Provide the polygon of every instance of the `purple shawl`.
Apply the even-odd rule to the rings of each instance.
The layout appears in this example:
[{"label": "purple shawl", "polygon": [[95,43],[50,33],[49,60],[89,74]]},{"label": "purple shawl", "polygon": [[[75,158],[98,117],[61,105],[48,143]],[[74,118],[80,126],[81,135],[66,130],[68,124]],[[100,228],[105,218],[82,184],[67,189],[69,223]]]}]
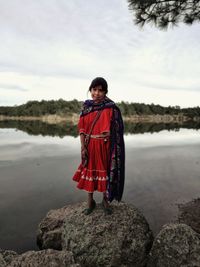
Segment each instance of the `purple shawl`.
[{"label": "purple shawl", "polygon": [[112,100],[106,97],[101,103],[96,103],[92,100],[86,100],[83,105],[83,108],[79,116],[83,116],[89,113],[97,110],[101,110],[105,108],[113,108],[113,113],[111,121],[110,130],[110,138],[111,142],[110,149],[110,158],[109,162],[110,162],[108,170],[107,169],[108,175],[108,179],[106,195],[109,201],[112,202],[114,199],[120,202],[123,194],[125,175],[125,153],[124,136],[123,138],[124,131],[124,127],[122,118],[120,110]]}]

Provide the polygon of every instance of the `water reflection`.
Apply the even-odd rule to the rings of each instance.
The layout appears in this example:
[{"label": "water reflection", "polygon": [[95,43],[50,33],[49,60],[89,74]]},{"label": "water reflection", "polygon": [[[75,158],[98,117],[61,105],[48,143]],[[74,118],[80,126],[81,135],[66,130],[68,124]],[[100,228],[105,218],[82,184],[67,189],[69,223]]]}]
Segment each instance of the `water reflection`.
[{"label": "water reflection", "polygon": [[[13,249],[20,253],[28,250],[37,249],[35,237],[38,224],[50,209],[55,209],[70,204],[86,200],[86,192],[77,189],[71,178],[80,162],[80,141],[77,135],[77,125],[62,124],[58,125],[51,125],[36,121],[32,122],[9,121],[4,123],[0,122],[0,133],[0,234],[0,247],[6,249]],[[134,205],[142,211],[155,235],[159,231],[162,225],[170,221],[177,213],[177,204],[199,196],[200,178],[199,172],[200,162],[200,144],[199,131],[193,129],[199,129],[199,124],[192,123],[182,125],[172,124],[135,124],[125,123],[126,165],[126,176],[123,200]],[[102,195],[95,192],[95,198],[99,203]],[[183,128],[194,128],[192,129],[181,129]]]},{"label": "water reflection", "polygon": [[0,121],[0,128],[15,128],[19,130],[23,131],[31,135],[53,136],[57,136],[62,137],[69,135],[74,137],[77,136],[77,126],[72,124],[67,123],[53,124],[48,124],[41,121],[13,121],[10,120],[6,121]]},{"label": "water reflection", "polygon": [[[77,130],[77,126],[71,123],[64,122],[57,124],[48,124],[41,121],[13,121],[10,120],[6,121],[0,121],[0,128],[15,128],[23,131],[31,135],[53,136],[57,136],[62,137],[70,135],[76,137],[78,134]],[[148,132],[152,133],[155,132],[159,132],[163,130],[174,131],[179,131],[180,128],[193,129],[200,129],[200,122],[189,121],[181,124],[179,123],[138,123],[126,122],[124,123],[125,129],[125,134],[131,133],[134,134],[139,134]]]},{"label": "water reflection", "polygon": [[181,129],[179,128],[192,129],[200,129],[200,122],[196,122],[190,121],[181,124],[179,123],[136,123],[126,122],[124,123],[125,129],[125,133],[131,133],[136,134],[150,132],[150,133],[164,131],[162,130],[174,131],[178,131]]}]

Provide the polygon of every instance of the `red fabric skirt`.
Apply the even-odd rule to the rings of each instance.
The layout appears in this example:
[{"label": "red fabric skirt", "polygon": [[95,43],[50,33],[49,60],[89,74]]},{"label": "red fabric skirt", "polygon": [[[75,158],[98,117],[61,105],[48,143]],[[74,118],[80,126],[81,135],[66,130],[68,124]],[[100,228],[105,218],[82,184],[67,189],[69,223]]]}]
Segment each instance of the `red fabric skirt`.
[{"label": "red fabric skirt", "polygon": [[88,164],[85,168],[81,163],[79,166],[72,179],[77,182],[77,188],[85,190],[88,192],[92,192],[97,191],[102,192],[106,192],[107,186],[108,176],[108,172],[107,172],[109,165],[110,142],[109,138],[106,138],[107,141],[104,140],[104,138],[97,139],[93,138],[90,138],[90,141],[88,147],[88,154],[89,158],[88,160]]}]

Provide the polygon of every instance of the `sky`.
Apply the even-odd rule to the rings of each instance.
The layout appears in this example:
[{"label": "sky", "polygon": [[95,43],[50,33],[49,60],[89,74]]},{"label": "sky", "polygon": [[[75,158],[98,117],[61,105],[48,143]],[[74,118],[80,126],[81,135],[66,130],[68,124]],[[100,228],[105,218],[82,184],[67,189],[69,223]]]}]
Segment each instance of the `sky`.
[{"label": "sky", "polygon": [[56,100],[61,98],[67,100],[84,100],[91,97],[87,89],[94,78],[100,76],[105,78],[108,83],[108,97],[117,102],[124,101],[150,104],[152,103],[164,106],[170,106],[192,107],[200,105],[200,24],[196,23],[191,26],[181,24],[177,27],[170,28],[166,31],[162,31],[152,26],[147,25],[141,29],[133,23],[133,13],[128,9],[128,4],[126,0],[17,0],[0,0],[0,106],[20,105],[30,100]]}]

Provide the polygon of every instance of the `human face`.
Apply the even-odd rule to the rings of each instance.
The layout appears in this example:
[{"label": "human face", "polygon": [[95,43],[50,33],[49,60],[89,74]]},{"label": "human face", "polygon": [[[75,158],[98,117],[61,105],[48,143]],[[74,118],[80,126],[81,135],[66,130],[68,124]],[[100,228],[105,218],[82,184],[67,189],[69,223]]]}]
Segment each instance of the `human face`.
[{"label": "human face", "polygon": [[91,89],[91,96],[94,101],[95,102],[97,103],[102,101],[105,97],[105,90],[104,92],[101,85],[100,85],[98,86],[97,86]]}]

